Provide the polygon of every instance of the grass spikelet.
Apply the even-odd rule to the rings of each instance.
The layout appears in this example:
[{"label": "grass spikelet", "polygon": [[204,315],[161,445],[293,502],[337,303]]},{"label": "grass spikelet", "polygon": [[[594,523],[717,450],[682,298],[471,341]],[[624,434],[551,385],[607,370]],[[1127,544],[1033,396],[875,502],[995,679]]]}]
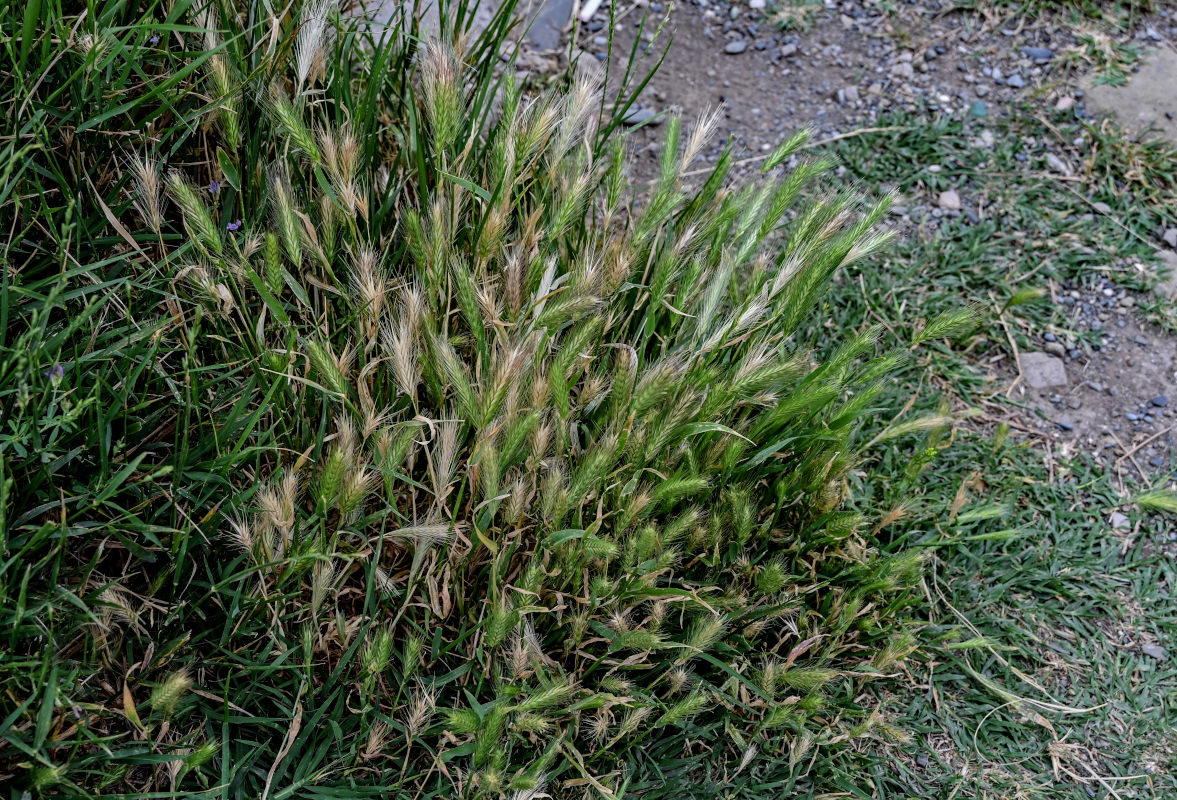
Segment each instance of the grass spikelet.
[{"label": "grass spikelet", "polygon": [[293,193],[285,168],[271,168],[267,174],[267,183],[269,191],[270,205],[279,236],[285,249],[287,257],[296,269],[301,268],[303,261],[303,241],[302,224],[293,197]]},{"label": "grass spikelet", "polygon": [[936,339],[948,338],[953,339],[964,335],[977,327],[983,319],[983,311],[975,305],[963,308],[945,312],[929,321],[920,332],[913,338],[913,343],[917,344]]},{"label": "grass spikelet", "polygon": [[181,701],[187,696],[192,684],[191,678],[183,670],[169,675],[154,688],[150,696],[149,703],[152,709],[166,718],[170,718],[176,711]]},{"label": "grass spikelet", "polygon": [[322,71],[323,49],[328,42],[331,30],[329,13],[335,8],[335,3],[330,0],[312,0],[302,6],[299,29],[295,41],[295,62],[299,88],[303,87],[313,71]]},{"label": "grass spikelet", "polygon": [[452,147],[456,138],[462,110],[461,90],[459,80],[459,66],[453,48],[434,39],[425,46],[421,61],[421,78],[424,91],[426,113],[434,136],[434,147],[437,152],[444,153]]},{"label": "grass spikelet", "polygon": [[792,668],[781,671],[776,677],[781,684],[803,692],[814,692],[836,678],[839,674],[834,670],[819,668]]},{"label": "grass spikelet", "polygon": [[280,134],[284,137],[291,147],[303,153],[314,163],[321,162],[321,154],[315,139],[305,121],[304,113],[296,101],[291,99],[279,84],[272,83],[264,96],[264,104]]},{"label": "grass spikelet", "polygon": [[515,710],[522,712],[545,710],[564,703],[575,693],[576,689],[574,685],[566,683],[556,683],[536,691],[514,706]]},{"label": "grass spikelet", "polygon": [[328,341],[310,340],[305,343],[305,351],[316,375],[325,387],[339,395],[346,397],[350,395],[350,384],[346,372],[350,367],[351,356],[350,350],[346,350],[340,355],[336,355]]},{"label": "grass spikelet", "polygon": [[132,155],[129,160],[134,184],[132,195],[132,201],[144,224],[157,234],[162,230],[162,184],[157,163],[149,158]]},{"label": "grass spikelet", "polygon": [[709,703],[708,695],[703,690],[696,690],[682,700],[665,710],[654,724],[658,727],[678,725],[703,711]]},{"label": "grass spikelet", "polygon": [[205,203],[189,180],[181,172],[173,171],[167,176],[167,189],[171,198],[181,210],[185,227],[189,234],[191,240],[207,256],[221,257],[223,250],[223,242],[219,231]]}]

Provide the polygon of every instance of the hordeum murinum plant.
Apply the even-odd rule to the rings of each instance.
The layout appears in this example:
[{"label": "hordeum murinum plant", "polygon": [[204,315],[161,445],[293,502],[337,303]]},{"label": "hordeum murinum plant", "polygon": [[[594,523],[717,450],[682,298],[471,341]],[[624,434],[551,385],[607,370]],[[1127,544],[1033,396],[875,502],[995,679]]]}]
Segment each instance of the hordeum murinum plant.
[{"label": "hordeum murinum plant", "polygon": [[[730,150],[696,183],[684,176],[717,129],[718,117],[668,121],[659,174],[648,186],[631,182],[624,139],[605,115],[597,79],[578,72],[543,92],[523,92],[485,38],[386,36],[363,49],[330,7],[320,3],[246,23],[211,13],[196,19],[225,29],[191,41],[213,49],[192,84],[215,99],[195,121],[210,159],[140,160],[126,200],[160,280],[161,348],[148,370],[168,378],[158,430],[186,433],[126,485],[155,485],[177,511],[174,530],[154,529],[87,573],[97,613],[85,628],[111,697],[145,679],[133,740],[173,759],[167,768],[140,769],[132,759],[117,779],[142,792],[231,787],[234,796],[291,797],[300,793],[377,790],[401,796],[482,798],[668,796],[744,773],[793,782],[823,753],[855,737],[899,737],[880,709],[857,706],[861,682],[893,675],[916,644],[901,615],[922,559],[880,553],[865,516],[845,509],[848,471],[859,462],[858,425],[904,352],[884,349],[878,329],[830,334],[821,364],[795,331],[818,308],[829,277],[887,242],[875,229],[887,206],[823,188],[826,160],[802,158],[806,136],[793,137],[767,159],[761,180],[742,187],[729,184]],[[192,163],[214,164],[214,187]]]}]

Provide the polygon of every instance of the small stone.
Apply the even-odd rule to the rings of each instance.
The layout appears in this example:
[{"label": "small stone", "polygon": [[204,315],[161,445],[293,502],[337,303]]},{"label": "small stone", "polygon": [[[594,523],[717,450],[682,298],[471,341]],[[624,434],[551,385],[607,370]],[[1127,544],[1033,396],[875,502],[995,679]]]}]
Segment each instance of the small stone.
[{"label": "small stone", "polygon": [[784,58],[792,56],[798,52],[798,45],[794,43],[785,43],[780,50],[780,57]]},{"label": "small stone", "polygon": [[1177,249],[1177,228],[1166,229],[1163,235],[1163,241],[1172,248]]},{"label": "small stone", "polygon": [[892,66],[891,73],[894,77],[899,78],[910,79],[914,77],[914,69],[910,61],[901,61]]},{"label": "small stone", "polygon": [[1006,80],[1006,85],[1016,89],[1024,88],[1026,84],[1024,79],[1020,75],[1015,73]]},{"label": "small stone", "polygon": [[1066,175],[1071,175],[1071,168],[1057,156],[1052,153],[1048,153],[1045,160],[1049,168],[1055,172]]},{"label": "small stone", "polygon": [[1151,405],[1158,408],[1162,408],[1167,407],[1169,401],[1165,395],[1160,395],[1151,399],[1150,402]]},{"label": "small stone", "polygon": [[661,120],[657,116],[657,112],[653,109],[642,106],[641,107],[633,108],[626,114],[623,120],[627,125],[636,127],[640,125],[647,124],[654,126],[660,124]]},{"label": "small stone", "polygon": [[961,199],[955,191],[950,190],[940,193],[938,201],[938,205],[942,208],[948,210],[954,210],[959,211],[962,207]]},{"label": "small stone", "polygon": [[1092,204],[1092,208],[1097,212],[1104,215],[1110,215],[1112,212],[1112,208],[1107,204],[1103,202],[1096,202]]},{"label": "small stone", "polygon": [[1069,421],[1065,419],[1061,419],[1055,422],[1057,427],[1061,430],[1065,432],[1069,432],[1074,430],[1074,425]]},{"label": "small stone", "polygon": [[1022,354],[1020,358],[1023,378],[1032,389],[1044,389],[1060,386],[1065,386],[1068,382],[1065,368],[1062,360],[1043,352],[1030,352]]},{"label": "small stone", "polygon": [[1109,520],[1110,525],[1114,530],[1121,531],[1128,530],[1130,526],[1130,522],[1128,517],[1119,511],[1111,513]]},{"label": "small stone", "polygon": [[1044,346],[1044,351],[1060,359],[1066,357],[1066,350],[1062,344],[1057,342],[1047,342]]},{"label": "small stone", "polygon": [[1043,62],[1050,60],[1054,56],[1054,51],[1049,48],[1029,46],[1022,48],[1022,52],[1025,57],[1034,61]]},{"label": "small stone", "polygon": [[724,49],[725,54],[734,55],[740,54],[746,51],[748,44],[745,40],[738,39],[728,43]]},{"label": "small stone", "polygon": [[984,118],[988,116],[988,111],[987,106],[982,100],[977,100],[970,106],[970,110],[969,112],[970,116],[978,118]]},{"label": "small stone", "polygon": [[1149,464],[1154,467],[1159,468],[1164,467],[1166,462],[1164,458],[1160,456],[1149,459]]},{"label": "small stone", "polygon": [[755,10],[762,10],[766,8],[766,0],[749,0],[748,4],[750,9]]},{"label": "small stone", "polygon": [[916,757],[916,762],[917,766],[922,768],[927,766],[929,759],[926,753],[921,753]]},{"label": "small stone", "polygon": [[1142,646],[1142,652],[1148,656],[1159,661],[1162,661],[1166,659],[1166,651],[1162,646],[1150,643]]},{"label": "small stone", "polygon": [[859,99],[859,91],[857,87],[853,86],[848,86],[843,90],[845,101],[851,103],[856,103]]}]

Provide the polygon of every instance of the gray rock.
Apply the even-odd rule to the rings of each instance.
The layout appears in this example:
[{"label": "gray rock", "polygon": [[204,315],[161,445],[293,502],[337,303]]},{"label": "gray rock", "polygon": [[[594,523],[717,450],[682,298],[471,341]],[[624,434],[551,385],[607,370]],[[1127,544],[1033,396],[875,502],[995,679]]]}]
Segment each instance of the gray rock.
[{"label": "gray rock", "polygon": [[1104,215],[1108,215],[1112,213],[1112,208],[1107,204],[1103,202],[1096,202],[1092,204],[1092,208],[1097,212]]},{"label": "gray rock", "polygon": [[1160,408],[1167,407],[1169,402],[1167,397],[1163,395],[1159,395],[1151,399],[1150,402],[1154,407]]},{"label": "gray rock", "polygon": [[655,126],[661,123],[661,119],[657,117],[657,112],[653,109],[648,107],[641,106],[629,109],[623,120],[629,126],[638,126],[644,124]]},{"label": "gray rock", "polygon": [[794,43],[786,43],[781,48],[780,53],[780,57],[785,58],[795,55],[798,51],[798,45]]},{"label": "gray rock", "polygon": [[1022,52],[1025,57],[1034,61],[1043,62],[1050,60],[1054,56],[1054,51],[1049,48],[1028,46],[1022,48]]},{"label": "gray rock", "polygon": [[1035,390],[1067,385],[1068,381],[1064,364],[1060,359],[1043,352],[1029,352],[1021,355],[1021,360],[1022,375],[1028,385]]},{"label": "gray rock", "polygon": [[1159,661],[1164,661],[1166,658],[1166,651],[1162,646],[1155,644],[1146,644],[1141,647],[1143,653],[1148,656]]},{"label": "gray rock", "polygon": [[724,47],[724,51],[726,54],[733,55],[741,54],[747,50],[748,44],[745,40],[739,39],[730,42]]},{"label": "gray rock", "polygon": [[1026,84],[1024,79],[1020,75],[1015,73],[1006,80],[1006,85],[1016,89],[1024,88]]},{"label": "gray rock", "polygon": [[1120,512],[1113,512],[1109,518],[1109,522],[1112,528],[1119,531],[1129,530],[1130,525],[1130,520],[1126,515]]},{"label": "gray rock", "polygon": [[1071,168],[1061,159],[1053,153],[1048,153],[1045,158],[1046,162],[1050,169],[1057,173],[1067,175],[1071,175]]},{"label": "gray rock", "polygon": [[1163,235],[1163,241],[1172,248],[1177,249],[1177,228],[1166,229]]},{"label": "gray rock", "polygon": [[914,69],[910,61],[901,61],[892,66],[891,73],[895,78],[910,79],[914,77]]},{"label": "gray rock", "polygon": [[961,200],[957,192],[951,190],[940,193],[938,201],[938,205],[942,208],[948,210],[954,210],[959,211],[962,207]]},{"label": "gray rock", "polygon": [[1044,351],[1060,359],[1066,357],[1066,350],[1062,344],[1057,342],[1047,342],[1044,347]]},{"label": "gray rock", "polygon": [[750,9],[755,10],[762,10],[766,8],[766,0],[749,0],[748,5]]}]

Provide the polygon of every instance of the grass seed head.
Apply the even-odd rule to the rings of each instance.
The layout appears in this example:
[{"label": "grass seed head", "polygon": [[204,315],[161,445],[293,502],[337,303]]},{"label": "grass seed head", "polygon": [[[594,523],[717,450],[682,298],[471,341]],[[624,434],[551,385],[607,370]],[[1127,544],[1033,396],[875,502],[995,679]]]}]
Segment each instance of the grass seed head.
[{"label": "grass seed head", "polygon": [[191,679],[184,670],[170,674],[152,690],[149,702],[150,706],[166,718],[170,718],[176,710],[179,704],[189,692],[192,684]]},{"label": "grass seed head", "polygon": [[162,204],[163,200],[163,185],[160,177],[158,164],[149,158],[132,155],[129,160],[134,183],[132,201],[145,225],[157,234],[161,232],[163,220]]}]

